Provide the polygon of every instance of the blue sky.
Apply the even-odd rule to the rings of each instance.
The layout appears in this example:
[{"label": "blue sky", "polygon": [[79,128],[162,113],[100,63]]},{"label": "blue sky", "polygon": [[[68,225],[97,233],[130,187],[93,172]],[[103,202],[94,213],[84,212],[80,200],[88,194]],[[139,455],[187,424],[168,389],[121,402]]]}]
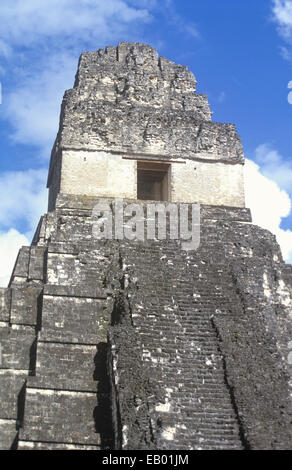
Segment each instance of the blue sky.
[{"label": "blue sky", "polygon": [[58,128],[59,111],[64,90],[72,87],[80,53],[86,50],[94,50],[123,41],[145,42],[155,47],[160,54],[180,64],[187,65],[197,78],[197,92],[208,94],[214,121],[234,122],[241,136],[247,160],[246,171],[247,206],[251,207],[255,223],[275,232],[286,260],[292,261],[292,159],[291,133],[292,115],[292,96],[288,102],[289,84],[292,79],[292,0],[64,0],[0,0],[0,79],[2,87],[2,103],[0,107],[0,135],[1,147],[0,170],[0,284],[5,285],[19,246],[28,244],[41,214],[46,211],[46,198],[45,183],[51,148]]}]

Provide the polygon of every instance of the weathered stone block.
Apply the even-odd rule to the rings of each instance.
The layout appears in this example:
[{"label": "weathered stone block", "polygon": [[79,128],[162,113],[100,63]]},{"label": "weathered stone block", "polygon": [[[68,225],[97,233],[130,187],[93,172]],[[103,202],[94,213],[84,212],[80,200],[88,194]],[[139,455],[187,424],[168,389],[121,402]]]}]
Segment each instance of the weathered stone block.
[{"label": "weathered stone block", "polygon": [[41,341],[54,341],[69,342],[83,344],[96,344],[100,341],[106,341],[106,334],[107,328],[110,322],[109,314],[106,308],[106,303],[101,300],[90,298],[62,297],[55,297],[44,295],[43,302],[42,329],[40,335]]},{"label": "weathered stone block", "polygon": [[201,205],[201,221],[209,219],[216,220],[222,220],[226,221],[228,220],[233,221],[248,222],[252,222],[251,213],[249,208],[234,207],[220,206],[215,206]]},{"label": "weathered stone block", "polygon": [[44,258],[46,250],[46,247],[40,246],[32,246],[30,250],[29,271],[29,279],[32,280],[38,280],[43,281],[44,279]]},{"label": "weathered stone block", "polygon": [[30,254],[30,247],[22,247],[19,252],[13,271],[12,276],[12,280],[14,283],[25,282],[28,277],[29,260]]},{"label": "weathered stone block", "polygon": [[11,289],[5,288],[0,288],[0,321],[3,322],[8,322],[10,319],[11,297]]},{"label": "weathered stone block", "polygon": [[97,288],[98,287],[92,288],[86,284],[77,286],[67,285],[52,285],[48,284],[44,286],[44,296],[67,297],[85,298],[94,299],[107,299],[107,291]]},{"label": "weathered stone block", "polygon": [[0,450],[9,450],[13,448],[13,445],[16,441],[17,436],[16,421],[14,420],[10,420],[0,419]]},{"label": "weathered stone block", "polygon": [[0,365],[0,369],[10,369],[28,371],[34,367],[35,344],[36,337],[34,329],[29,327],[7,327],[3,328],[0,328],[0,334],[1,356],[2,360]]},{"label": "weathered stone block", "polygon": [[24,429],[21,430],[20,439],[33,441],[81,444],[100,445],[100,436],[96,432],[96,424],[94,418],[94,410],[97,405],[97,398],[95,393],[87,393],[34,389],[27,388],[26,395],[26,402],[24,424]]},{"label": "weathered stone block", "polygon": [[24,391],[25,381],[27,376],[26,372],[20,371],[10,371],[1,369],[0,372],[0,418],[8,420],[19,420],[21,416],[23,411],[24,401]]},{"label": "weathered stone block", "polygon": [[97,380],[100,379],[98,365],[102,352],[99,347],[95,346],[71,344],[51,343],[46,343],[38,342],[38,349],[36,371],[36,377],[30,377],[28,383],[30,388],[53,388],[56,390],[64,390],[87,391],[97,392]]},{"label": "weathered stone block", "polygon": [[38,320],[38,310],[40,309],[41,301],[42,287],[25,286],[27,287],[14,287],[12,290],[11,317],[11,322],[15,324],[30,325],[36,325]]}]

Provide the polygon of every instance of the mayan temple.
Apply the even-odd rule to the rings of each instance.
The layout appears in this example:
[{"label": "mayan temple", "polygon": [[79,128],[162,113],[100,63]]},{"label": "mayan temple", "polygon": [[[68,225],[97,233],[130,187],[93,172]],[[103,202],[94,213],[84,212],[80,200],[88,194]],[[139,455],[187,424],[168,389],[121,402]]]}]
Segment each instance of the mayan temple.
[{"label": "mayan temple", "polygon": [[[252,224],[250,209],[246,208],[243,181],[244,157],[241,141],[233,124],[213,122],[207,96],[196,93],[196,78],[187,68],[161,57],[147,44],[121,43],[117,46],[81,54],[73,90],[66,90],[62,104],[59,130],[52,152],[48,179],[49,197],[48,212],[41,219],[30,247],[22,247],[17,258],[9,286],[0,290],[1,373],[0,402],[0,448],[29,450],[48,449],[198,450],[291,449],[291,396],[292,304],[292,266],[285,264],[274,235]],[[181,240],[170,236],[171,215],[167,212],[166,237],[136,239],[129,209],[131,202],[139,205],[136,223],[145,219],[149,200],[166,209],[187,207],[189,225],[192,217],[191,207],[200,208],[200,245],[192,250],[182,249]],[[112,235],[96,236],[104,213],[97,214],[96,206],[113,211]],[[117,200],[122,210],[128,237],[116,222],[117,214],[112,210]],[[153,214],[154,229],[160,219]]]}]

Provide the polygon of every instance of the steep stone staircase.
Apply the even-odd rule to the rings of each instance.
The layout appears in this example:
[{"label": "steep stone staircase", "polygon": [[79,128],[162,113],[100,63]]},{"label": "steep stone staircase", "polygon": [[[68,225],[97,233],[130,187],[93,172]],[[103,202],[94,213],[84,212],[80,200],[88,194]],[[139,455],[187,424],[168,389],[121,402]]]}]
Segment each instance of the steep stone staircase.
[{"label": "steep stone staircase", "polygon": [[214,272],[214,266],[210,266],[207,253],[203,250],[191,255],[182,252],[176,243],[168,241],[164,246],[153,243],[146,247],[137,245],[128,250],[122,251],[124,271],[135,284],[132,289],[136,292],[131,300],[132,320],[143,345],[143,360],[152,368],[155,379],[165,390],[164,402],[153,405],[161,420],[162,431],[159,440],[159,448],[170,449],[243,449],[238,421],[230,392],[225,379],[224,364],[219,348],[218,338],[212,323],[212,315],[219,310],[223,313],[226,308],[235,308],[238,301],[232,293],[222,272]]}]

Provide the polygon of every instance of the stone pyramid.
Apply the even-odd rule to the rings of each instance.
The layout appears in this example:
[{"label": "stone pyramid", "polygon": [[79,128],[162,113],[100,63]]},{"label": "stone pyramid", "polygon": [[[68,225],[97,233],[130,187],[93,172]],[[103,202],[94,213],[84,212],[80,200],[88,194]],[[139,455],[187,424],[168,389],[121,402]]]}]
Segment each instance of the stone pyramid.
[{"label": "stone pyramid", "polygon": [[[196,81],[190,70],[159,56],[152,47],[142,44],[121,43],[116,47],[82,54],[73,90],[66,91],[62,105],[59,131],[52,152],[48,182],[49,192],[49,210],[41,219],[31,245],[20,250],[8,288],[0,289],[0,385],[0,448],[5,449],[160,449],[165,450],[218,449],[291,449],[291,362],[292,266],[284,263],[274,235],[252,224],[250,212],[245,206],[243,178],[244,157],[241,142],[234,125],[212,122],[207,96],[195,93]],[[131,225],[130,204],[138,204],[136,224],[144,222],[149,205],[158,204],[158,210],[195,206],[200,208],[200,244],[194,250],[182,250],[181,239],[169,237],[171,218],[166,219],[166,236],[141,239],[123,235],[114,212],[116,201],[122,206],[125,226]],[[97,236],[93,228],[100,222],[96,215],[96,204],[112,210],[113,236]]]}]

